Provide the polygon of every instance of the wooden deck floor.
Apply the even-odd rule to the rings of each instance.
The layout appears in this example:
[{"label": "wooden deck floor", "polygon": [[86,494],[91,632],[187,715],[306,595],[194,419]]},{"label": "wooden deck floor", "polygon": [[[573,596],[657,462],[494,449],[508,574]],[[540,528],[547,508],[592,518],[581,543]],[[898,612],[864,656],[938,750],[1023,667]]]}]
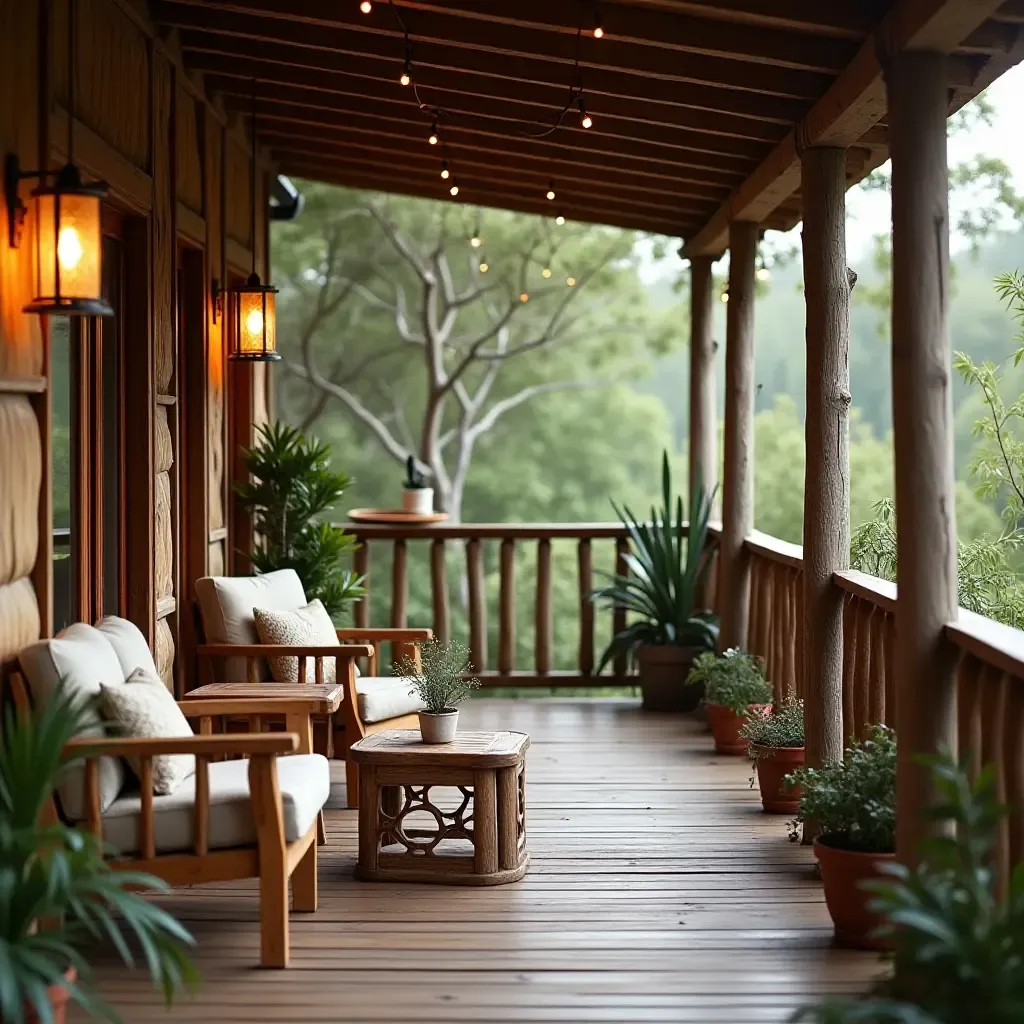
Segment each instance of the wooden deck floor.
[{"label": "wooden deck floor", "polygon": [[293,966],[285,972],[261,972],[257,964],[257,908],[250,884],[208,886],[175,894],[167,903],[196,932],[203,983],[195,998],[166,1011],[144,981],[105,960],[98,971],[104,991],[131,1024],[174,1021],[227,1024],[333,1022],[747,1022],[782,1021],[808,997],[860,989],[879,969],[873,955],[830,949],[830,926],[808,850],[787,842],[784,818],[762,815],[744,759],[716,757],[702,725],[679,717],[646,715],[626,701],[479,700],[463,711],[465,726],[529,731],[527,814],[532,863],[528,877],[515,885],[484,890],[354,883],[351,877],[356,848],[356,813],[340,809],[327,812],[329,840],[320,860],[321,906],[316,916],[292,915]]}]

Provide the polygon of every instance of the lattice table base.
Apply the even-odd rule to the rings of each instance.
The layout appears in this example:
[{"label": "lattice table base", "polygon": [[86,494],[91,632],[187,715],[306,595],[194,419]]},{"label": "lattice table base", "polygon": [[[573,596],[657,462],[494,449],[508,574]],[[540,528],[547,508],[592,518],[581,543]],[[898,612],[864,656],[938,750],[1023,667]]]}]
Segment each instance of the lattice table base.
[{"label": "lattice table base", "polygon": [[355,877],[365,880],[471,885],[505,884],[522,878],[528,866],[525,819],[525,754],[530,738],[520,733],[469,733],[460,735],[453,745],[426,746],[415,731],[391,731],[368,737],[353,746],[352,753],[360,767],[359,856]]}]

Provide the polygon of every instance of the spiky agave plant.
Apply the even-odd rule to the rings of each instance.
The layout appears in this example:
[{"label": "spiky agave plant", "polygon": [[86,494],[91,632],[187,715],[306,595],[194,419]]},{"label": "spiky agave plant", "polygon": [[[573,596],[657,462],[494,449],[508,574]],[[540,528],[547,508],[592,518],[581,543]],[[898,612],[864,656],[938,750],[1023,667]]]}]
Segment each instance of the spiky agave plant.
[{"label": "spiky agave plant", "polygon": [[622,608],[638,617],[614,636],[601,658],[599,674],[609,662],[622,655],[632,656],[641,645],[668,645],[705,650],[715,649],[718,635],[717,617],[708,611],[697,609],[696,603],[702,590],[711,555],[706,543],[713,496],[698,489],[693,519],[686,525],[682,496],[673,497],[668,451],[663,453],[662,481],[663,503],[660,508],[652,507],[650,522],[641,522],[627,506],[612,505],[628,533],[630,546],[625,558],[628,575],[605,574],[610,582],[590,593],[590,600],[604,607]]},{"label": "spiky agave plant", "polygon": [[[192,988],[197,977],[185,951],[195,940],[171,915],[132,890],[165,890],[165,882],[148,874],[112,869],[104,857],[103,843],[86,830],[46,821],[45,810],[58,780],[73,759],[66,746],[95,721],[88,702],[73,700],[61,687],[45,705],[33,711],[6,709],[0,737],[0,1018],[7,1024],[20,1024],[37,1019],[43,1024],[54,1020],[46,987],[62,985],[91,1018],[118,1024],[121,1019],[116,1010],[97,995],[86,953],[101,939],[109,938],[127,966],[134,966],[135,957],[127,938],[134,938],[155,985],[161,988],[168,1004],[182,987]],[[66,973],[71,967],[77,975],[76,980]]]}]

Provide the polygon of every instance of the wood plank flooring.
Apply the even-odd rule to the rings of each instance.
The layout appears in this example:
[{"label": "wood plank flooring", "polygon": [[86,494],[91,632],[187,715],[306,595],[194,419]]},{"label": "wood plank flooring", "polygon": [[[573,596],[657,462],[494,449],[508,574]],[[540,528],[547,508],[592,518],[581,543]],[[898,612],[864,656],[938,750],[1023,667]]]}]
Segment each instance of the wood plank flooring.
[{"label": "wood plank flooring", "polygon": [[[145,981],[103,955],[97,968],[102,990],[129,1023],[292,1024],[339,1022],[720,1022],[730,1024],[785,1021],[796,1006],[814,997],[862,989],[881,970],[874,955],[832,949],[829,922],[809,850],[787,842],[784,817],[763,815],[744,759],[716,757],[703,725],[687,718],[642,713],[631,701],[538,699],[512,701],[480,699],[465,707],[463,727],[524,730],[533,738],[527,761],[527,824],[533,864],[525,880],[510,886],[485,889],[358,883],[350,878],[356,855],[356,812],[339,809],[327,811],[328,846],[320,850],[321,909],[314,915],[292,915],[292,967],[279,973],[259,970],[255,883],[205,886],[177,892],[164,902],[192,928],[199,942],[196,958],[204,979],[197,994],[167,1011]],[[344,807],[343,790],[331,799]]]}]

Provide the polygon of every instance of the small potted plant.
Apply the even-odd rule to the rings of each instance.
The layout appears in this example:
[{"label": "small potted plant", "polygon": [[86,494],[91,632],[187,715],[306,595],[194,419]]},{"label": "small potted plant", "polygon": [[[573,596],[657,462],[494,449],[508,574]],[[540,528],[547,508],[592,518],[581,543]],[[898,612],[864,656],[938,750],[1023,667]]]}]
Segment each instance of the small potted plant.
[{"label": "small potted plant", "polygon": [[784,787],[783,782],[787,775],[805,763],[803,701],[790,691],[781,703],[752,709],[739,733],[748,744],[748,755],[752,760],[761,795],[764,812],[793,814],[797,812],[800,794],[799,787]]},{"label": "small potted plant", "polygon": [[773,695],[771,686],[765,678],[763,664],[759,658],[734,647],[719,655],[709,652],[699,656],[694,663],[687,682],[703,689],[705,706],[717,754],[742,754],[746,752],[748,742],[739,734],[751,709],[770,704]]},{"label": "small potted plant", "polygon": [[812,821],[820,831],[813,844],[824,886],[826,901],[839,943],[859,948],[884,948],[885,942],[873,933],[881,921],[861,883],[882,878],[884,866],[895,860],[895,824],[896,736],[892,729],[878,724],[862,739],[852,739],[841,761],[817,768],[802,767],[787,777],[788,784],[800,787],[799,809],[790,827],[790,838],[799,841],[799,825]]},{"label": "small potted plant", "polygon": [[431,638],[420,646],[419,661],[404,655],[396,667],[400,675],[411,684],[410,692],[418,696],[425,707],[418,713],[422,742],[429,744],[440,744],[453,742],[457,734],[458,706],[481,682],[469,676],[472,670],[467,647],[455,641],[444,643],[437,638]]},{"label": "small potted plant", "polygon": [[1024,871],[1013,872],[1006,894],[999,891],[998,873],[993,870],[997,837],[1009,810],[997,800],[995,773],[988,765],[972,783],[965,767],[946,755],[928,760],[939,798],[931,814],[953,825],[949,833],[922,841],[917,867],[910,869],[896,862],[886,867],[886,880],[868,883],[882,922],[879,930],[891,938],[891,969],[864,998],[831,999],[824,1004],[804,1007],[792,1020],[823,1024],[849,1024],[888,1021],[910,1024],[1016,1024],[1024,1018]]},{"label": "small potted plant", "polygon": [[418,514],[429,514],[433,512],[433,501],[434,493],[433,488],[427,485],[424,473],[417,468],[415,457],[410,454],[406,461],[406,476],[403,487],[403,507],[406,512]]},{"label": "small potted plant", "polygon": [[613,505],[628,534],[630,547],[625,559],[628,574],[609,577],[610,583],[591,592],[590,600],[604,607],[619,608],[636,614],[637,618],[615,634],[601,658],[598,673],[619,656],[636,660],[644,709],[662,711],[693,711],[700,703],[700,688],[686,685],[695,656],[715,648],[718,635],[717,617],[698,606],[711,556],[707,535],[713,495],[698,494],[689,524],[685,521],[681,496],[673,500],[668,452],[663,454],[662,481],[663,507],[651,509],[650,522],[640,522],[627,507]]},{"label": "small potted plant", "polygon": [[178,989],[192,987],[197,976],[184,950],[195,943],[188,931],[165,911],[135,890],[166,891],[165,882],[149,874],[112,869],[105,859],[103,844],[88,831],[48,820],[46,812],[58,779],[72,759],[65,749],[94,719],[86,713],[91,705],[71,700],[60,688],[44,706],[31,712],[9,708],[4,715],[0,751],[0,890],[0,1020],[14,1024],[65,1023],[68,1001],[76,1002],[90,1018],[118,1024],[121,1016],[97,994],[87,957],[101,939],[110,939],[129,968],[134,966],[124,932],[132,934],[144,950],[153,983],[161,989],[169,1005]]}]

